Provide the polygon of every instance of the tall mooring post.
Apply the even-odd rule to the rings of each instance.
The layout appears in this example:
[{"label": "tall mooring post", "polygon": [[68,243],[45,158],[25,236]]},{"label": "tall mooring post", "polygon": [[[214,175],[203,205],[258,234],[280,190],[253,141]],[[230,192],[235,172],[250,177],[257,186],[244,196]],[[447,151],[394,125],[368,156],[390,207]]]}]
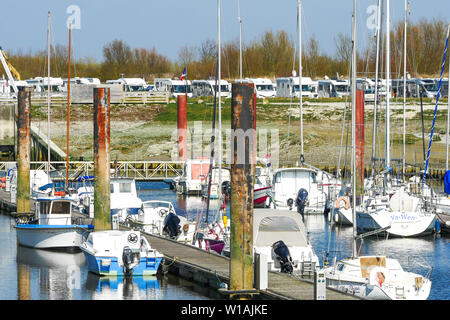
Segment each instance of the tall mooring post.
[{"label": "tall mooring post", "polygon": [[364,91],[358,88],[356,91],[356,103],[355,118],[356,124],[355,129],[356,137],[356,160],[357,186],[357,190],[362,191],[364,184],[364,148],[365,140],[364,129],[365,125],[364,118],[364,99],[365,101]]},{"label": "tall mooring post", "polygon": [[110,196],[110,88],[94,88],[94,224],[95,230],[111,230]]},{"label": "tall mooring post", "polygon": [[17,215],[26,214],[30,214],[30,162],[31,140],[30,136],[31,124],[31,89],[25,87],[24,90],[18,92],[18,114],[17,129],[18,133],[17,138],[18,153],[17,158],[17,169],[18,173],[17,182]]},{"label": "tall mooring post", "polygon": [[178,151],[179,161],[185,161],[187,157],[187,95],[177,95],[177,121]]},{"label": "tall mooring post", "polygon": [[254,85],[247,83],[234,83],[232,87],[231,128],[232,132],[231,147],[231,210],[230,214],[231,220],[230,267],[230,286],[231,298],[242,298],[246,296],[246,292],[253,290],[254,271],[253,266],[253,204],[254,180],[256,157],[256,134],[254,128],[255,123],[254,100]]}]

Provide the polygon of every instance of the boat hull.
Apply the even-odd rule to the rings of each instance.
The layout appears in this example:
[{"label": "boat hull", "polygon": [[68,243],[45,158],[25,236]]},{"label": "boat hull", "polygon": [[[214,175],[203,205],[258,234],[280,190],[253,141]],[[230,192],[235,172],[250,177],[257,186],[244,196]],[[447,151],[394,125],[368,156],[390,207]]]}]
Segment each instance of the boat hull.
[{"label": "boat hull", "polygon": [[264,207],[266,200],[271,189],[271,187],[262,187],[264,188],[259,188],[254,190],[254,206],[257,207]]},{"label": "boat hull", "polygon": [[[84,252],[89,271],[98,275],[103,276],[124,276],[123,267],[120,265],[117,257],[105,256],[96,256],[82,249],[83,253]],[[139,263],[133,270],[133,276],[147,276],[156,275],[160,264],[163,258],[159,256],[154,257],[141,257]]]},{"label": "boat hull", "polygon": [[33,248],[44,249],[78,249],[81,244],[85,239],[87,233],[93,230],[93,225],[43,225],[21,224],[16,225],[17,240],[20,245]]},{"label": "boat hull", "polygon": [[359,233],[377,230],[382,228],[391,227],[380,234],[387,233],[391,236],[404,237],[426,236],[435,232],[436,222],[436,214],[431,214],[419,215],[407,212],[390,212],[384,211],[377,213],[357,212],[357,228]]}]

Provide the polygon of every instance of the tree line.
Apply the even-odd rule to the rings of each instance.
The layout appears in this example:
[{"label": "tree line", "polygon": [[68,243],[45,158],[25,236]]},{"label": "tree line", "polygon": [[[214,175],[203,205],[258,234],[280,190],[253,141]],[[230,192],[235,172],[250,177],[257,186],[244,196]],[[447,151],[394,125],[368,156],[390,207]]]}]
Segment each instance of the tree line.
[{"label": "tree line", "polygon": [[[188,79],[201,79],[214,78],[216,74],[217,50],[216,40],[206,39],[198,46],[185,45],[180,47],[177,57],[174,61],[159,53],[156,48],[132,48],[124,40],[116,39],[103,46],[103,61],[90,58],[71,59],[71,77],[97,77],[103,81],[125,77],[140,77],[150,81],[157,77],[179,77],[184,67],[187,68]],[[292,69],[298,70],[297,40],[291,38],[285,30],[275,31],[269,30],[252,41],[242,45],[242,68],[244,77],[267,77],[272,78],[292,75]],[[438,76],[440,72],[448,22],[441,19],[424,19],[409,25],[407,31],[407,72],[413,77]],[[326,76],[331,78],[348,76],[351,57],[352,43],[350,36],[340,33],[334,37],[335,53],[331,55],[324,53],[314,35],[303,43],[302,56],[303,76],[322,78]],[[33,53],[7,50],[9,62],[20,72],[22,79],[47,75],[47,51],[43,50]],[[239,78],[239,40],[232,40],[222,44],[221,61],[222,78],[233,80]],[[403,22],[397,22],[391,30],[391,62],[392,77],[403,75],[403,45],[404,29]],[[358,76],[374,76],[376,57],[376,38],[370,37],[367,48],[357,52]],[[58,44],[51,47],[51,76],[67,77],[68,61],[68,47]],[[380,41],[379,67],[383,74],[385,58],[384,52],[385,42],[384,35]]]}]

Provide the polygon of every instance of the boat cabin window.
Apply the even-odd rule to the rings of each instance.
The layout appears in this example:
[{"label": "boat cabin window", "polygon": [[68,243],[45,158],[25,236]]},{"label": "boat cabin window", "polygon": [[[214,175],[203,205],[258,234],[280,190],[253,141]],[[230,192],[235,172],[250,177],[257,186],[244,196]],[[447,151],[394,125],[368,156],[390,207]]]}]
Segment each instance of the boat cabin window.
[{"label": "boat cabin window", "polygon": [[53,201],[52,212],[52,214],[70,214],[71,203],[68,201]]},{"label": "boat cabin window", "polygon": [[110,193],[114,193],[114,184],[110,184]]},{"label": "boat cabin window", "polygon": [[119,192],[122,193],[131,193],[131,183],[119,183]]},{"label": "boat cabin window", "polygon": [[[43,214],[49,214],[51,208],[51,214],[70,214],[71,204],[69,201],[44,201],[40,202],[40,213]],[[51,207],[52,204],[52,209]]]},{"label": "boat cabin window", "polygon": [[151,202],[149,203],[143,203],[143,207],[146,208],[158,208],[162,207],[165,208],[170,208],[169,204],[168,203],[160,202]]},{"label": "boat cabin window", "polygon": [[47,201],[45,201],[40,202],[40,213],[43,214],[49,214],[50,206],[51,202]]}]

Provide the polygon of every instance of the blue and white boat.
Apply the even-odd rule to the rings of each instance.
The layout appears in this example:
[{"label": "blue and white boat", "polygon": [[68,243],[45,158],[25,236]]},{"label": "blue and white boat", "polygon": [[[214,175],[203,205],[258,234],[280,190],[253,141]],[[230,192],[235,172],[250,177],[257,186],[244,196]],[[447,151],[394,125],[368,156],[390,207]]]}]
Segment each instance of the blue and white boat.
[{"label": "blue and white boat", "polygon": [[28,247],[42,249],[59,249],[78,250],[83,241],[87,238],[87,234],[93,231],[92,219],[85,218],[81,215],[77,216],[72,213],[72,200],[68,198],[56,197],[51,197],[47,198],[40,198],[36,199],[36,208],[35,215],[28,220],[18,217],[16,226],[17,239],[19,244]]},{"label": "blue and white boat", "polygon": [[90,233],[87,239],[80,247],[85,255],[89,271],[98,275],[107,276],[150,276],[156,274],[163,257],[163,255],[156,250],[152,249],[145,237],[141,235],[140,231],[130,230],[132,231],[118,230],[107,230],[105,231],[98,231]]}]

